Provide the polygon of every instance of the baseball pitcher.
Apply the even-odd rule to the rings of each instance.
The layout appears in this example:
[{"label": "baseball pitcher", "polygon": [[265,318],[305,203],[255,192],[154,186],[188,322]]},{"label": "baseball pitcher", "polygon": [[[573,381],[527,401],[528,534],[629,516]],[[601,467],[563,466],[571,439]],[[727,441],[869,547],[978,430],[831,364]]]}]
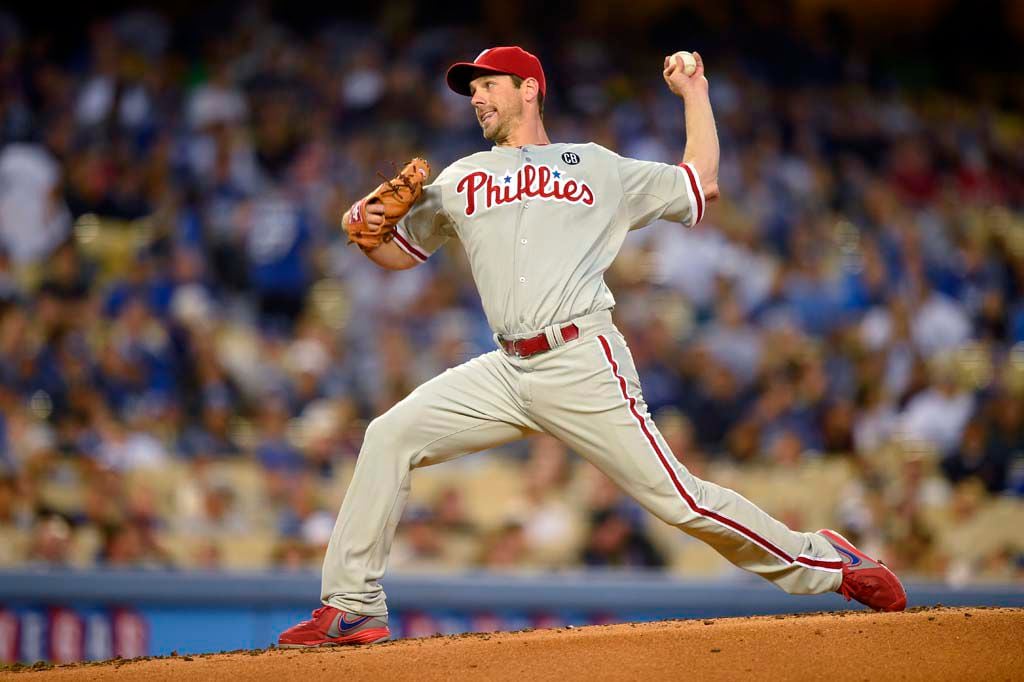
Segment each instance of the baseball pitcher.
[{"label": "baseball pitcher", "polygon": [[389,636],[384,592],[379,584],[416,469],[543,432],[553,435],[594,464],[658,518],[711,545],[728,560],[795,595],[836,591],[878,610],[903,610],[907,599],[897,576],[833,531],[795,532],[735,492],[696,478],[673,456],[647,409],[628,345],[611,320],[614,297],[602,279],[629,231],[663,218],[692,228],[718,195],[719,147],[702,59],[696,52],[688,70],[679,54],[665,58],[663,76],[669,90],[685,103],[686,146],[681,163],[673,165],[628,159],[598,145],[550,143],[542,120],[546,81],[539,59],[519,47],[495,47],[447,70],[447,85],[469,99],[484,136],[495,146],[452,163],[428,186],[429,166],[419,158],[350,209],[342,220],[349,235],[378,266],[399,271],[417,266],[452,239],[464,246],[497,349],[450,369],[422,385],[370,424],[323,563],[321,606],[310,618],[279,635],[282,648],[377,642]]}]

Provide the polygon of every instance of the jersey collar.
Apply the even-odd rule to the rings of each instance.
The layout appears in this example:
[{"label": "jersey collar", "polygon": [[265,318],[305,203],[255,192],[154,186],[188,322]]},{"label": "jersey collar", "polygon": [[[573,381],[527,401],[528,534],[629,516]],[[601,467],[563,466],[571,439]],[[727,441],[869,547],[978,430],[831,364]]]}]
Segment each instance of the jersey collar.
[{"label": "jersey collar", "polygon": [[516,147],[504,146],[493,146],[491,151],[512,151],[516,152],[525,151],[537,151],[539,150],[557,146],[563,143],[549,143],[545,144],[525,145]]}]

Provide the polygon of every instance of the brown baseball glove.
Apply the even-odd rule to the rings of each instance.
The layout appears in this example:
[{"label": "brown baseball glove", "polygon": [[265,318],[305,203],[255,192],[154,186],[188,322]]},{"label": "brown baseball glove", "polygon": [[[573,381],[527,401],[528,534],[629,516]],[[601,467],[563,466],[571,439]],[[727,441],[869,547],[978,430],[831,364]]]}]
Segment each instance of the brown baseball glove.
[{"label": "brown baseball glove", "polygon": [[[423,159],[417,157],[408,162],[395,178],[385,179],[375,190],[354,204],[344,215],[342,223],[351,243],[356,243],[366,252],[394,239],[394,227],[420,197],[430,173],[430,165]],[[383,204],[384,209],[383,224],[371,226],[366,209],[368,205]]]}]

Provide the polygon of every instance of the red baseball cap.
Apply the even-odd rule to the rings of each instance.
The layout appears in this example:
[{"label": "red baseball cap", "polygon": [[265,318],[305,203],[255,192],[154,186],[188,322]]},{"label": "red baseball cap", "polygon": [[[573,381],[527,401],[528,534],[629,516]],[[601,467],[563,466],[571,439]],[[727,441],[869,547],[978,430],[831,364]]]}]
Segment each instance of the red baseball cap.
[{"label": "red baseball cap", "polygon": [[540,62],[537,57],[518,46],[502,46],[487,49],[480,53],[473,62],[462,62],[452,65],[448,70],[446,76],[447,85],[455,92],[465,96],[472,96],[469,85],[472,80],[479,76],[481,71],[502,74],[514,75],[524,79],[532,77],[537,80],[542,95],[546,96],[546,79]]}]

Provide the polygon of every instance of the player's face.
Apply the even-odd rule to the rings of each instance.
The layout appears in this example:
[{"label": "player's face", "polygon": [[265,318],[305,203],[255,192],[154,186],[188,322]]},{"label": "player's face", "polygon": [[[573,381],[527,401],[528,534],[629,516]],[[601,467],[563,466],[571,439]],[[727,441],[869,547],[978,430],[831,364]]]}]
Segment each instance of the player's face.
[{"label": "player's face", "polygon": [[522,117],[523,107],[520,89],[516,87],[509,75],[483,75],[470,82],[472,97],[471,102],[473,106],[484,137],[499,144],[508,138]]}]

